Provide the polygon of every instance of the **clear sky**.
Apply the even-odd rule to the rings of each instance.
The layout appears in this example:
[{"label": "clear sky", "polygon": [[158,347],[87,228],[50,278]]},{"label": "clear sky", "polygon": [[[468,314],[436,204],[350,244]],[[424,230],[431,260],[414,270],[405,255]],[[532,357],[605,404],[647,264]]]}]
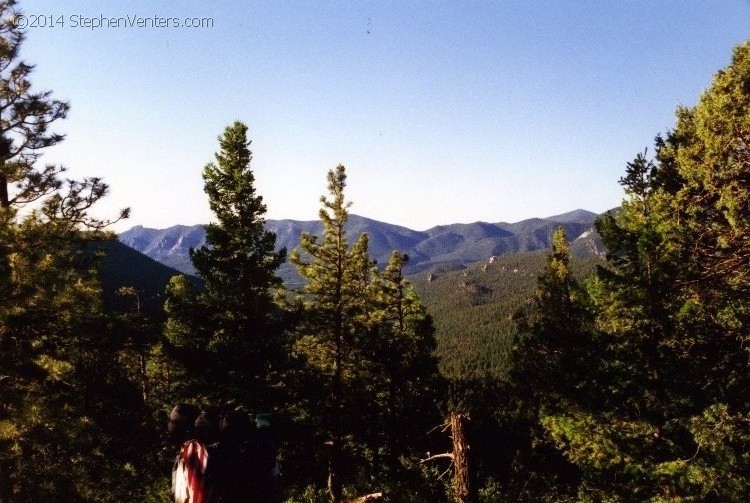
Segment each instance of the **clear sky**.
[{"label": "clear sky", "polygon": [[[99,211],[114,215],[118,207],[131,206],[133,216],[116,230],[139,224],[150,227],[209,222],[211,215],[202,188],[201,169],[218,148],[217,137],[234,119],[248,124],[257,189],[268,206],[267,218],[316,219],[327,171],[342,162],[348,169],[348,194],[356,214],[421,230],[440,224],[477,221],[510,222],[583,208],[599,212],[618,205],[623,194],[617,182],[635,153],[653,145],[653,136],[673,126],[676,106],[693,106],[716,72],[729,63],[733,47],[750,37],[750,0],[669,1],[325,1],[83,1],[21,0],[19,6],[29,21],[52,15],[53,26],[29,28],[21,56],[37,66],[32,79],[36,90],[52,89],[56,98],[71,101],[71,114],[54,128],[68,137],[41,160],[64,163],[75,177],[98,175],[111,185],[111,195]],[[126,26],[132,21],[152,18],[211,18],[214,27],[196,28]],[[80,25],[101,23],[122,17],[119,27],[86,28]]]}]

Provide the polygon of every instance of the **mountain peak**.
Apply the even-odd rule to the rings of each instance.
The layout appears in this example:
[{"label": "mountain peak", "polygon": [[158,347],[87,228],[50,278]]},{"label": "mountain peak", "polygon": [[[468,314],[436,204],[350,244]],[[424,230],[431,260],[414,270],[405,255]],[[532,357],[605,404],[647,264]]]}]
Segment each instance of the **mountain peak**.
[{"label": "mountain peak", "polygon": [[581,209],[577,209],[572,211],[558,215],[551,216],[543,218],[546,220],[562,223],[586,223],[590,224],[594,222],[598,216],[597,214],[587,210]]},{"label": "mountain peak", "polygon": [[[411,256],[406,273],[413,273],[447,265],[451,267],[464,266],[504,254],[545,249],[551,247],[551,238],[556,227],[562,225],[568,236],[578,236],[590,229],[597,215],[588,211],[581,209],[544,219],[535,218],[512,224],[477,222],[466,224],[440,225],[424,231],[418,231],[352,214],[346,227],[353,243],[361,233],[368,233],[370,254],[380,264],[387,263],[393,250],[398,250]],[[189,248],[198,248],[205,244],[205,231],[202,225],[192,226],[175,226],[165,229],[149,229],[138,226],[119,235],[120,241],[162,263],[188,273],[194,273],[189,256]],[[277,247],[289,250],[299,247],[299,236],[304,232],[315,235],[322,235],[323,229],[319,221],[266,220],[266,228],[276,234]],[[296,278],[294,268],[288,263],[281,267],[278,274],[286,281]]]}]

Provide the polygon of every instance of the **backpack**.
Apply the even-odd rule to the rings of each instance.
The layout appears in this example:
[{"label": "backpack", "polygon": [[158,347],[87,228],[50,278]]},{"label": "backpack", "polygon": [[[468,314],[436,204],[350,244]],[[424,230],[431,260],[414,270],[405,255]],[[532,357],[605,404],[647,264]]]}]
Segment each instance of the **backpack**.
[{"label": "backpack", "polygon": [[277,449],[276,444],[267,428],[258,428],[248,415],[237,411],[226,413],[223,419],[219,442],[209,446],[209,454],[211,458],[210,476],[213,484],[218,490],[218,501],[224,503],[247,502],[259,503],[272,502],[275,489],[275,479],[279,473],[277,462]]},{"label": "backpack", "polygon": [[210,455],[206,447],[196,440],[189,440],[183,444],[175,461],[172,476],[172,500],[176,503],[209,503],[214,501],[208,477],[207,467]]}]

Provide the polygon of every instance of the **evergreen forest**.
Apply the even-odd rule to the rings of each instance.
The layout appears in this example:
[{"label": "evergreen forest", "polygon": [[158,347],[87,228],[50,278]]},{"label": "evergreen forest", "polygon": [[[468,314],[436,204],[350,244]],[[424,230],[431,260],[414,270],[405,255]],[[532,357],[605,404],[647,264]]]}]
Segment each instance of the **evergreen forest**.
[{"label": "evergreen forest", "polygon": [[[115,279],[108,271],[118,263],[137,263],[117,242],[110,225],[129,216],[128,208],[106,219],[92,215],[110,188],[100,177],[68,179],[65,167],[42,162],[43,151],[65,140],[56,130],[69,112],[69,103],[33,86],[33,66],[20,58],[25,33],[14,24],[15,0],[0,0],[0,502],[169,502],[171,469],[179,446],[169,443],[166,428],[171,408],[179,402],[267,417],[279,452],[273,501],[294,503],[341,502],[745,502],[750,494],[750,41],[739,45],[694,106],[678,108],[673,128],[656,136],[653,146],[633,145],[634,159],[623,159],[623,202],[595,222],[607,257],[577,259],[562,228],[555,232],[551,251],[513,255],[432,278],[404,274],[410,257],[395,249],[387,263],[377,263],[369,252],[367,234],[349,235],[344,228],[350,213],[345,166],[327,171],[327,192],[320,197],[321,235],[302,234],[298,249],[277,249],[275,234],[264,227],[266,206],[255,185],[249,127],[237,120],[220,132],[214,156],[202,169],[205,195],[215,218],[207,227],[206,245],[190,252],[197,277],[164,273],[145,260]],[[134,274],[166,289],[146,303]],[[292,264],[302,281],[292,287],[277,276],[281,264]]]}]

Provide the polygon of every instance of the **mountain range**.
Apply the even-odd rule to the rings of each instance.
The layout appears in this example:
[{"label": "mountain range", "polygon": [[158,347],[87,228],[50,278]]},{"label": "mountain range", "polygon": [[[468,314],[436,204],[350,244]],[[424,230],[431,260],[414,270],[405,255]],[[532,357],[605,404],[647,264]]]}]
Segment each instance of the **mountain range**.
[{"label": "mountain range", "polygon": [[[350,241],[354,241],[363,232],[368,234],[371,255],[380,264],[386,264],[393,249],[408,254],[410,258],[406,273],[415,274],[426,271],[446,271],[460,269],[477,262],[512,253],[533,251],[550,248],[553,231],[560,226],[564,228],[571,244],[571,251],[575,256],[588,257],[603,254],[604,249],[594,229],[594,221],[600,215],[586,210],[580,209],[563,214],[542,218],[534,218],[514,223],[480,223],[440,225],[424,231],[417,231],[355,215],[350,215],[346,228]],[[188,251],[206,245],[204,225],[185,226],[177,225],[164,229],[155,229],[136,226],[118,235],[120,242],[165,265],[188,274],[195,274]],[[320,221],[266,220],[266,228],[276,233],[278,248],[284,247],[289,251],[299,246],[299,237],[304,232],[321,237],[323,230]],[[278,273],[288,284],[296,284],[298,277],[290,264],[283,264]]]}]

